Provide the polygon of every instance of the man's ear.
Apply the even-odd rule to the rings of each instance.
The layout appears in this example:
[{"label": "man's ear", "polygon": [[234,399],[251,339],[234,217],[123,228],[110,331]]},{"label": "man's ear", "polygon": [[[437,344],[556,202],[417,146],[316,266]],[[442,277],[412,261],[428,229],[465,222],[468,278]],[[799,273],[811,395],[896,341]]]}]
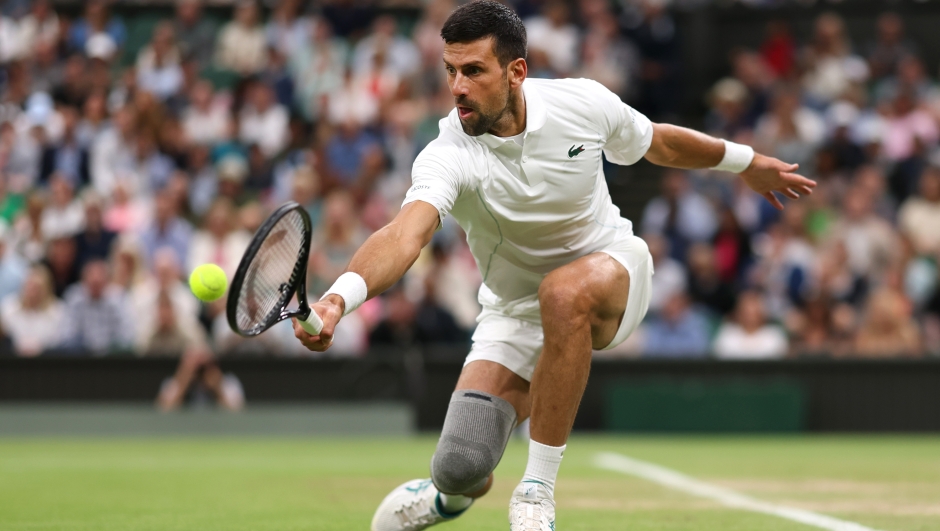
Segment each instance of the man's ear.
[{"label": "man's ear", "polygon": [[507,70],[510,87],[514,89],[521,86],[527,75],[527,64],[524,58],[519,58],[510,62],[507,66]]}]

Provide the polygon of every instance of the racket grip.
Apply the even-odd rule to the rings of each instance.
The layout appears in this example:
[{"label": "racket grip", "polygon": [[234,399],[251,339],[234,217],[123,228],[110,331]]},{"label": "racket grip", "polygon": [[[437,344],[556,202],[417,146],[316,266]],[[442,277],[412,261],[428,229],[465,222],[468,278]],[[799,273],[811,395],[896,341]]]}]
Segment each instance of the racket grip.
[{"label": "racket grip", "polygon": [[323,326],[322,320],[315,311],[311,309],[307,318],[299,321],[302,328],[309,334],[314,336],[319,335],[322,330]]}]

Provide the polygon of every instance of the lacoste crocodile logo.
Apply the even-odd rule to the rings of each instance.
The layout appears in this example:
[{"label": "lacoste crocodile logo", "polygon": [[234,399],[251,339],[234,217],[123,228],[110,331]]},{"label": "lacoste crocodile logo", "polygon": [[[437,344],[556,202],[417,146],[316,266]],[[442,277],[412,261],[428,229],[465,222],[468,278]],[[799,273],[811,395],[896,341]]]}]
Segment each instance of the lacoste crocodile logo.
[{"label": "lacoste crocodile logo", "polygon": [[573,158],[578,155],[585,150],[583,145],[582,145],[578,147],[573,146],[568,150],[568,154],[569,158]]}]

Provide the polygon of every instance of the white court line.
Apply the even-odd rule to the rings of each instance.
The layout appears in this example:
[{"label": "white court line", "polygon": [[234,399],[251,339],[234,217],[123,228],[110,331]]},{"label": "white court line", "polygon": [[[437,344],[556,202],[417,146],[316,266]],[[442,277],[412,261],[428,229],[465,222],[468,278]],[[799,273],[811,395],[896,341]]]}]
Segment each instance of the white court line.
[{"label": "white court line", "polygon": [[832,531],[878,531],[874,529],[853,522],[842,520],[810,511],[768,503],[728,489],[712,485],[658,465],[638,460],[617,453],[605,452],[596,455],[594,461],[596,467],[642,478],[664,486],[696,496],[709,499],[730,507],[771,515]]}]

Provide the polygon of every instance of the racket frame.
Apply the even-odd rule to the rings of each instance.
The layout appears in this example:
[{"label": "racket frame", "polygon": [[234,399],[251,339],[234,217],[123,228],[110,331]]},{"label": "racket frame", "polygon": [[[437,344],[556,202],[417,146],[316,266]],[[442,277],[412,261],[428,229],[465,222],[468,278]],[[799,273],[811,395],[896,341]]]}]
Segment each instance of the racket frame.
[{"label": "racket frame", "polygon": [[[288,202],[274,211],[257,230],[243,256],[233,277],[226,306],[227,319],[231,329],[240,335],[246,337],[257,336],[278,322],[292,318],[297,318],[303,328],[311,335],[318,335],[322,328],[322,319],[309,307],[306,290],[306,277],[312,237],[312,225],[309,214],[297,202]],[[259,324],[247,330],[242,330],[237,321],[239,299],[249,268],[272,230],[283,218],[295,210],[300,214],[304,228],[303,238],[291,276],[283,284],[281,297],[273,309],[261,319]],[[295,293],[297,297],[299,307],[295,310],[289,310],[288,305]]]}]

